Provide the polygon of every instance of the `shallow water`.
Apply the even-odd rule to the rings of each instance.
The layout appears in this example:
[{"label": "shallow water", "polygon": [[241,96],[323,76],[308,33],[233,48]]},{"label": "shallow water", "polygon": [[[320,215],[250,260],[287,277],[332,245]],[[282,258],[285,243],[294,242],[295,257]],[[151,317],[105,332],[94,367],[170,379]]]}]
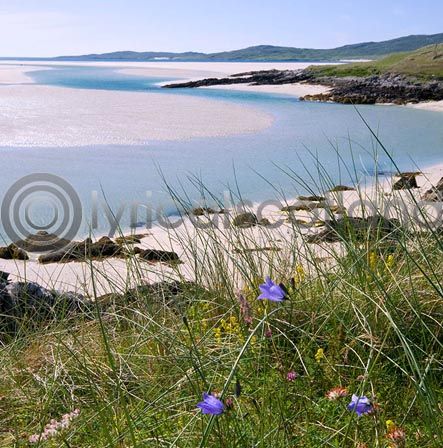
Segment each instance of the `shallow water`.
[{"label": "shallow water", "polygon": [[[3,171],[0,181],[0,191],[5,192],[13,182],[25,175],[38,172],[53,173],[66,179],[75,189],[83,205],[83,223],[80,233],[85,235],[93,217],[94,191],[103,199],[103,193],[115,213],[121,204],[135,201],[154,205],[163,204],[166,214],[173,214],[177,207],[166,197],[163,175],[171,187],[185,189],[190,201],[198,202],[201,192],[194,185],[197,179],[202,179],[207,188],[219,196],[228,188],[241,191],[242,197],[254,201],[274,198],[280,190],[288,197],[307,190],[298,183],[298,176],[313,186],[310,177],[318,178],[319,162],[332,183],[345,183],[373,174],[374,170],[386,173],[395,170],[389,158],[379,146],[353,107],[345,105],[302,102],[293,97],[260,93],[210,89],[160,89],[158,83],[166,79],[126,75],[109,68],[65,67],[46,69],[29,73],[37,83],[75,88],[141,91],[196,96],[238,103],[258,108],[275,116],[274,124],[268,129],[254,134],[215,138],[198,138],[187,141],[153,142],[145,146],[105,146],[66,148],[0,148]],[[441,162],[443,154],[443,117],[440,113],[393,106],[359,106],[358,109],[392,155],[400,169],[409,170]],[[33,207],[33,221],[45,224],[51,215],[50,207]],[[109,227],[102,213],[98,212],[98,233],[106,233]],[[120,222],[123,228],[127,228],[131,220],[128,204]],[[147,219],[142,211],[136,220],[143,222]],[[345,164],[352,170],[351,174],[344,168]]]}]

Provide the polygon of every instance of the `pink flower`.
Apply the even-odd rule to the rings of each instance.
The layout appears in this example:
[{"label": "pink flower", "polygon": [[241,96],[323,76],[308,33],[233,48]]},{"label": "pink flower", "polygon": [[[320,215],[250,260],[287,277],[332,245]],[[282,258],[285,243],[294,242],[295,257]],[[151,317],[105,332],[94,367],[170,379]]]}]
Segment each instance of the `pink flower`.
[{"label": "pink flower", "polygon": [[298,376],[298,375],[295,371],[291,371],[287,373],[286,377],[287,381],[291,382],[295,380]]},{"label": "pink flower", "polygon": [[348,392],[346,388],[340,387],[335,387],[327,392],[326,394],[326,398],[333,401],[343,397],[346,397],[348,394]]},{"label": "pink flower", "polygon": [[49,423],[45,427],[43,432],[39,434],[34,434],[29,437],[28,441],[32,444],[41,442],[57,435],[59,431],[63,430],[69,427],[71,421],[77,417],[80,413],[80,409],[75,409],[73,412],[63,415],[60,421],[58,421],[55,419],[51,419]]},{"label": "pink flower", "polygon": [[403,429],[399,427],[395,427],[394,429],[389,432],[386,436],[386,437],[391,443],[392,448],[403,447],[406,439],[406,435],[404,430]]}]

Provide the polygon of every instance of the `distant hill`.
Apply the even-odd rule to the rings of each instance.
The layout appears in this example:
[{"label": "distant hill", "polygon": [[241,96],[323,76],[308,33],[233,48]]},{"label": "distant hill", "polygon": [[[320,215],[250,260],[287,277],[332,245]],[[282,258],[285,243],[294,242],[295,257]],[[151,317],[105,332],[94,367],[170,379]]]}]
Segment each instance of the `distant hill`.
[{"label": "distant hill", "polygon": [[326,76],[341,77],[346,77],[350,76],[359,77],[365,77],[373,75],[392,74],[398,74],[428,80],[432,79],[443,80],[443,44],[437,45],[430,45],[412,52],[403,52],[390,55],[375,61],[367,62],[360,62],[341,65],[321,66],[312,66],[307,69],[318,77]]},{"label": "distant hill", "polygon": [[144,52],[122,51],[100,54],[92,54],[76,56],[61,56],[53,59],[66,61],[71,60],[133,60],[144,61],[163,60],[186,61],[336,61],[346,59],[376,59],[391,53],[413,51],[425,46],[443,43],[443,33],[431,35],[413,35],[380,42],[368,42],[343,46],[331,49],[312,49],[263,45],[250,47],[243,49],[209,54],[194,52],[177,53],[167,52]]}]

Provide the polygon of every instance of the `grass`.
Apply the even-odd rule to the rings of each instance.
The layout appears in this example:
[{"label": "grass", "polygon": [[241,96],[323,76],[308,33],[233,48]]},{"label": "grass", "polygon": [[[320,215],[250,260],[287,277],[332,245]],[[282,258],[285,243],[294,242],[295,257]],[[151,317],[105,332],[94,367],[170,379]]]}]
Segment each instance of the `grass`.
[{"label": "grass", "polygon": [[363,77],[388,73],[399,74],[425,80],[435,79],[439,80],[443,79],[443,44],[438,44],[425,47],[413,52],[408,52],[396,53],[375,61],[353,63],[334,66],[311,66],[309,69],[318,76],[329,76],[344,77],[348,76]]},{"label": "grass", "polygon": [[[44,447],[327,447],[376,447],[397,446],[438,448],[443,445],[442,417],[443,383],[443,336],[442,241],[440,233],[416,232],[400,228],[388,246],[383,234],[344,235],[341,244],[328,246],[328,264],[318,258],[295,226],[282,252],[232,251],[258,245],[247,231],[234,228],[216,231],[210,227],[191,232],[183,229],[170,236],[182,240],[193,269],[193,283],[187,283],[171,305],[169,292],[149,293],[141,291],[109,298],[105,308],[99,301],[90,315],[70,315],[42,321],[31,315],[19,322],[16,334],[3,334],[0,352],[0,447],[27,447],[30,434],[39,434],[50,421],[78,408],[81,414],[51,439],[32,445]],[[326,399],[326,392],[341,385],[351,394],[367,395],[376,406],[373,413],[359,418],[346,409],[350,396],[333,401]],[[287,286],[289,299],[283,303],[257,302],[258,288],[266,274]],[[195,409],[204,391],[217,392],[230,406],[222,416],[210,418]],[[406,432],[406,444],[388,445],[386,421],[391,419]],[[319,184],[309,187],[319,194],[332,186],[322,166]],[[251,309],[252,321],[247,320],[238,300],[238,283],[242,283],[241,292]],[[175,200],[186,206],[186,201],[170,191]],[[297,377],[289,382],[287,373],[296,371]],[[210,194],[202,189],[209,202]]]}]

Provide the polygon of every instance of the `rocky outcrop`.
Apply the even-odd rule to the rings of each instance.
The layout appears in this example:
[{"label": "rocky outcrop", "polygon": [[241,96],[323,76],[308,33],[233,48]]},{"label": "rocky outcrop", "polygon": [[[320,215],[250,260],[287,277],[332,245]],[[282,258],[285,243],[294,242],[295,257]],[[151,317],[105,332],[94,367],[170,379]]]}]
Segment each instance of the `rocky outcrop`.
[{"label": "rocky outcrop", "polygon": [[75,242],[70,244],[65,248],[59,251],[52,252],[43,254],[38,258],[39,262],[43,264],[59,262],[80,261],[84,261],[88,259],[101,259],[121,256],[127,253],[122,246],[114,242],[109,237],[105,236],[94,242],[89,238],[81,242]]},{"label": "rocky outcrop", "polygon": [[326,101],[347,104],[364,104],[387,103],[401,104],[443,100],[443,81],[436,80],[424,81],[402,75],[390,73],[365,77],[336,77],[320,76],[313,70],[308,68],[303,70],[271,70],[240,73],[224,78],[211,78],[182,83],[175,83],[162,86],[166,88],[184,88],[207,87],[219,85],[245,84],[256,85],[277,85],[297,83],[307,83],[321,85],[331,88],[328,92],[314,95],[307,95],[299,99],[309,101]]},{"label": "rocky outcrop", "polygon": [[45,231],[38,231],[36,234],[30,235],[24,239],[19,241],[15,242],[16,245],[27,252],[40,252],[53,251],[58,250],[68,245],[70,241],[60,238],[56,234],[51,234]]},{"label": "rocky outcrop", "polygon": [[2,259],[13,260],[24,260],[24,261],[29,259],[29,257],[25,251],[14,244],[11,244],[6,247],[0,247],[0,258]]},{"label": "rocky outcrop", "polygon": [[239,73],[226,78],[211,78],[181,83],[168,84],[163,86],[165,88],[186,88],[207,87],[219,85],[247,84],[256,85],[277,85],[295,83],[305,81],[312,78],[311,74],[303,70],[267,70],[263,71],[259,71]]},{"label": "rocky outcrop", "polygon": [[400,75],[390,74],[380,75],[360,78],[354,77],[337,78],[327,77],[317,78],[314,82],[327,86],[331,88],[328,92],[316,95],[306,95],[300,100],[319,101],[328,101],[346,104],[365,104],[388,103],[399,104],[416,103],[428,101],[438,101],[443,100],[443,82],[439,81],[421,81]]},{"label": "rocky outcrop", "polygon": [[91,302],[82,295],[72,292],[64,292],[46,289],[34,282],[9,282],[9,273],[0,271],[0,323],[3,328],[13,331],[16,324],[26,318],[33,322],[39,317],[50,317],[62,313],[67,313],[79,311],[86,311]]}]

